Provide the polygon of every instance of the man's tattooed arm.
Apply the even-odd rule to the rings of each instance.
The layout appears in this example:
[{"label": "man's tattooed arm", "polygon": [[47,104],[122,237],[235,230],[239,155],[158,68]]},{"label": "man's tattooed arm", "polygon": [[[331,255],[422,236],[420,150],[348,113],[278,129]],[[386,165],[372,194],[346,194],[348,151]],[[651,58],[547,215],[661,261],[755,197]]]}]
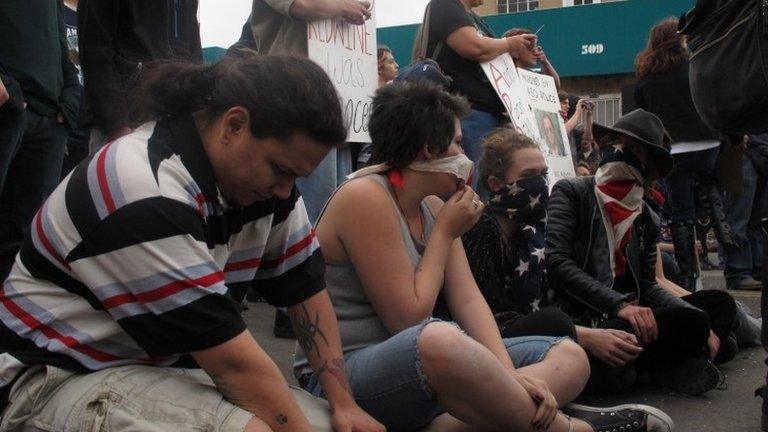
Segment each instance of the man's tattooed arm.
[{"label": "man's tattooed arm", "polygon": [[315,311],[314,320],[310,315],[308,310],[304,304],[300,304],[300,307],[294,312],[293,319],[296,336],[298,342],[308,358],[313,350],[320,358],[320,353],[319,340],[322,340],[326,347],[330,345],[320,326],[320,317],[319,312]]}]

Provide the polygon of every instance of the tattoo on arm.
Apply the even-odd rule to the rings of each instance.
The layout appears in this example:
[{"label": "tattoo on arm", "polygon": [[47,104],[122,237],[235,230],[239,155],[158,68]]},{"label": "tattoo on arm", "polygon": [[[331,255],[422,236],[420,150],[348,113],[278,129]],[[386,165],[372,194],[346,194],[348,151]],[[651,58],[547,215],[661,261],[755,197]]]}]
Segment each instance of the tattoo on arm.
[{"label": "tattoo on arm", "polygon": [[321,367],[315,372],[315,377],[319,382],[321,375],[327,372],[333,376],[337,381],[347,392],[352,393],[347,379],[344,360],[340,358],[336,358],[329,361],[325,361]]},{"label": "tattoo on arm", "polygon": [[327,347],[329,343],[326,337],[320,328],[319,318],[319,312],[315,311],[314,322],[311,318],[309,312],[304,304],[300,304],[300,310],[294,311],[294,324],[297,341],[305,353],[308,357],[313,349],[320,357],[319,341],[315,336],[319,336]]},{"label": "tattoo on arm", "polygon": [[288,417],[281,413],[278,413],[278,414],[275,418],[278,424],[284,424],[288,423]]}]

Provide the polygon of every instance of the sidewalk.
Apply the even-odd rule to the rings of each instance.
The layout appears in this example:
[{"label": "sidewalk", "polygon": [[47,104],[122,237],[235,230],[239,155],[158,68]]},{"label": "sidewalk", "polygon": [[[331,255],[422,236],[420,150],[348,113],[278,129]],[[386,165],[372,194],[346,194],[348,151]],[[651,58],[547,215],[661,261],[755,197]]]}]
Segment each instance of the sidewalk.
[{"label": "sidewalk", "polygon": [[[722,368],[727,377],[727,389],[710,391],[706,395],[699,397],[680,395],[663,388],[646,386],[638,388],[628,394],[617,396],[590,398],[579,402],[602,406],[626,403],[639,403],[648,404],[663,409],[674,419],[677,432],[758,432],[760,427],[760,399],[753,396],[754,391],[765,377],[765,367],[762,363],[766,356],[762,348],[750,348],[740,352],[737,357]],[[250,303],[250,309],[244,313],[247,324],[260,344],[275,360],[283,373],[291,383],[296,383],[290,370],[296,341],[272,338],[272,329],[274,309],[263,303]],[[739,300],[746,304],[755,314],[759,313],[759,292],[730,292]],[[721,272],[706,272],[703,285],[708,289],[724,289],[724,280]]]}]

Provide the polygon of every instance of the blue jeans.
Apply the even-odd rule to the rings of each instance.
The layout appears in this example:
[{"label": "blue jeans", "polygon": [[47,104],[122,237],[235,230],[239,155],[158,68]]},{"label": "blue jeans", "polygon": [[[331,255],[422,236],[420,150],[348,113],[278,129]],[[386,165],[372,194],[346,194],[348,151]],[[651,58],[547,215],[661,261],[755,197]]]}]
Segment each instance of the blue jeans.
[{"label": "blue jeans", "polygon": [[768,180],[757,172],[752,161],[746,155],[742,155],[743,189],[741,194],[726,192],[724,202],[726,215],[736,240],[741,247],[724,251],[725,265],[724,273],[728,287],[733,287],[737,285],[745,278],[749,276],[755,276],[759,278],[762,270],[764,239],[760,226],[760,221],[768,215]]},{"label": "blue jeans", "polygon": [[695,201],[695,187],[698,182],[712,178],[719,152],[719,148],[683,153],[673,154],[674,166],[667,176],[666,181],[669,193],[670,217],[670,222],[692,222],[696,220]]},{"label": "blue jeans", "polygon": [[494,129],[500,127],[501,123],[497,115],[482,110],[472,109],[470,115],[461,121],[462,139],[462,147],[467,157],[473,161],[475,165],[473,173],[473,177],[471,186],[477,193],[484,197],[488,195],[484,187],[478,189],[479,181],[479,164],[482,154],[482,142],[485,136]]},{"label": "blue jeans", "polygon": [[[437,320],[432,319],[407,329],[382,342],[346,354],[345,359],[347,374],[352,392],[358,404],[378,421],[385,425],[388,430],[408,431],[421,429],[427,425],[437,416],[444,412],[433,390],[429,387],[421,366],[418,344],[420,334],[426,325]],[[541,336],[522,337],[503,339],[513,363],[518,368],[537,363],[544,359],[550,348],[568,338]],[[309,381],[306,390],[318,397],[324,397],[321,386],[313,376]]]},{"label": "blue jeans", "polygon": [[352,172],[352,161],[351,150],[349,146],[345,145],[331,150],[325,158],[308,177],[297,179],[297,185],[304,201],[310,221],[313,225],[319,216],[326,203],[338,186],[346,180],[346,176]]},{"label": "blue jeans", "polygon": [[64,125],[57,123],[55,118],[44,117],[26,108],[20,121],[12,124],[4,124],[0,130],[0,148],[4,149],[0,163],[0,167],[7,167],[7,172],[0,196],[0,281],[4,280],[9,273],[16,255],[24,238],[28,232],[35,213],[59,182],[60,175],[68,131]]}]

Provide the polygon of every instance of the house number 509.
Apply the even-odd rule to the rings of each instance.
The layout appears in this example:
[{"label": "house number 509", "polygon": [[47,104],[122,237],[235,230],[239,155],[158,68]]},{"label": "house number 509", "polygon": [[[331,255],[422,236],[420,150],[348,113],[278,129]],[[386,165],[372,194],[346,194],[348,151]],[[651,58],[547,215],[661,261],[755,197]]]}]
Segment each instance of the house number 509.
[{"label": "house number 509", "polygon": [[594,44],[582,45],[581,48],[581,55],[595,55],[602,54],[604,51],[604,45],[600,43],[598,44]]}]

